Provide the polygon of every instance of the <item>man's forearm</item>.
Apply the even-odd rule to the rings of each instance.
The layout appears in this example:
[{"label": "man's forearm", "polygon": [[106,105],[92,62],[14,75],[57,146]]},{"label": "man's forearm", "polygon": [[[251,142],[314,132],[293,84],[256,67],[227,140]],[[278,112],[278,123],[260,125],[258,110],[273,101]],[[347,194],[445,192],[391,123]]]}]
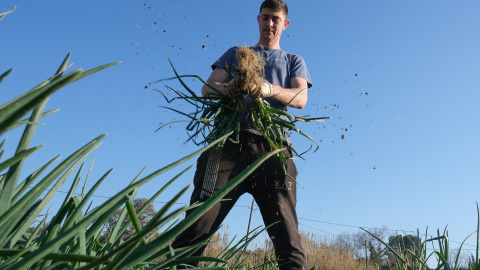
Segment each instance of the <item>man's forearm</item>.
[{"label": "man's forearm", "polygon": [[280,86],[276,85],[272,85],[272,97],[286,105],[287,103],[291,107],[297,108],[300,109],[304,108],[307,102],[308,97],[307,92],[307,87],[303,88],[304,89],[298,88],[284,88]]},{"label": "man's forearm", "polygon": [[207,97],[213,98],[217,97],[217,99],[220,95],[218,92],[225,94],[225,92],[224,83],[216,82],[208,82],[207,80],[207,83],[211,86],[217,90],[215,90],[211,89],[208,85],[204,85],[202,88],[202,96]]},{"label": "man's forearm", "polygon": [[[226,83],[229,77],[228,73],[224,70],[218,67],[213,70],[213,71],[207,81],[208,84],[223,94],[227,94],[225,92],[224,83]],[[215,98],[215,96],[220,96],[218,92],[212,89],[207,85],[203,85],[202,90],[202,96],[207,97]]]},{"label": "man's forearm", "polygon": [[[272,85],[272,90],[271,95],[272,97],[286,105],[287,104],[292,107],[302,109],[306,105],[308,96],[307,93],[308,83],[302,78],[296,77],[291,80],[291,84],[292,88],[284,88],[280,86],[276,85]],[[229,77],[228,73],[224,70],[217,67],[212,73],[206,82],[210,85],[203,85],[202,90],[202,96],[209,97],[213,99],[220,98],[221,95],[219,93],[226,94],[224,85],[227,81]],[[216,90],[212,89],[211,87],[215,88]]]},{"label": "man's forearm", "polygon": [[[288,104],[291,107],[302,109],[306,105],[307,101],[307,88],[302,89],[298,88],[284,88],[277,85],[272,85],[272,97],[286,105]],[[216,81],[211,81],[207,83],[218,91],[212,89],[207,85],[202,86],[202,94],[204,97],[217,98],[220,96],[218,92],[225,94],[224,84]]]}]

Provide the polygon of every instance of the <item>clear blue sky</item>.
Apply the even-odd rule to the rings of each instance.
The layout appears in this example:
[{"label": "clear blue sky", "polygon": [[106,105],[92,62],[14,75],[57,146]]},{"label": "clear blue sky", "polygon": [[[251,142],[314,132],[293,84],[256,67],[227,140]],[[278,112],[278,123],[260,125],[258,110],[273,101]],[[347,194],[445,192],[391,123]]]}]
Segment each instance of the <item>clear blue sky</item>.
[{"label": "clear blue sky", "polygon": [[[423,231],[428,227],[431,234],[448,225],[453,248],[476,228],[476,201],[480,201],[480,4],[477,0],[454,1],[289,1],[291,24],[282,35],[281,49],[304,56],[314,84],[309,91],[309,101],[305,109],[291,111],[295,115],[333,116],[326,123],[300,125],[303,130],[321,142],[319,152],[305,154],[305,159],[297,162],[300,183],[304,188],[298,191],[298,211],[300,229],[329,237],[344,232],[358,232],[357,225],[371,228],[385,226],[392,230]],[[26,168],[31,171],[58,154],[65,157],[99,134],[108,133],[103,145],[91,156],[96,158],[89,186],[111,167],[115,169],[97,193],[94,203],[99,203],[129,183],[144,166],[148,166],[145,175],[197,149],[193,144],[182,145],[187,136],[181,124],[154,133],[160,124],[180,117],[158,106],[166,105],[162,97],[152,89],[165,90],[163,83],[146,89],[147,83],[174,75],[163,51],[168,53],[180,74],[196,74],[206,79],[210,73],[210,66],[228,47],[245,44],[254,45],[258,40],[256,17],[260,1],[186,1],[63,1],[3,0],[0,4],[1,12],[17,6],[16,11],[0,21],[0,72],[15,66],[14,72],[0,86],[0,103],[4,103],[51,76],[68,52],[72,52],[73,70],[81,67],[87,69],[119,60],[123,63],[78,82],[54,94],[47,107],[61,111],[42,120],[46,125],[39,127],[33,145],[45,144],[44,148],[32,157]],[[243,236],[247,227],[251,196],[244,195],[226,221],[230,235]],[[155,203],[157,209],[174,194],[192,181],[193,169]],[[139,197],[148,197],[172,176],[173,171],[141,188]],[[11,155],[19,131],[8,134],[6,157]],[[308,141],[294,135],[294,144],[301,150],[309,147]],[[263,225],[259,212],[254,211],[252,227]],[[192,80],[192,87],[199,91],[200,85]],[[189,195],[181,198],[181,203],[188,203]],[[53,201],[52,208],[61,203],[60,198]],[[180,89],[177,83],[169,82],[170,86]],[[471,237],[467,244],[475,245]]]}]

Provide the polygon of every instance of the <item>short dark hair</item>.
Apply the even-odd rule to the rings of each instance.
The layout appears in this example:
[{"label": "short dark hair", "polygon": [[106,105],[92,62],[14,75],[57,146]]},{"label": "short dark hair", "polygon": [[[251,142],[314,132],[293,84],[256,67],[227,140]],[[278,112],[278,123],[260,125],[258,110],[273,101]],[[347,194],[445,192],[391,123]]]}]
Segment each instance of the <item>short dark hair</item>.
[{"label": "short dark hair", "polygon": [[276,11],[280,11],[284,12],[285,16],[289,15],[288,14],[288,8],[286,3],[282,0],[265,0],[261,5],[260,9],[260,13],[261,13],[263,8],[267,8]]}]

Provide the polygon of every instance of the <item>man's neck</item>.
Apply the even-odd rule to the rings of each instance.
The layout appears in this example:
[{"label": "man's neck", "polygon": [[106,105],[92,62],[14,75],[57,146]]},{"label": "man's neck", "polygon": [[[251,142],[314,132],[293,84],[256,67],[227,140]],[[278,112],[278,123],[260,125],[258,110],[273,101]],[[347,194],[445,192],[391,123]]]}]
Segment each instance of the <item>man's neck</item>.
[{"label": "man's neck", "polygon": [[263,42],[260,40],[257,44],[256,46],[262,45],[264,47],[274,49],[280,49],[280,45],[279,42]]}]

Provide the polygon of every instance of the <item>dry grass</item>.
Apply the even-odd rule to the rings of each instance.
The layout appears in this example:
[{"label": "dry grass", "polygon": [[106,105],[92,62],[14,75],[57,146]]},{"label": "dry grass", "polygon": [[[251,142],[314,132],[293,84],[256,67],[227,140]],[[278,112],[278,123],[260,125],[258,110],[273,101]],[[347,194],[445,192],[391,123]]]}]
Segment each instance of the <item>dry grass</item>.
[{"label": "dry grass", "polygon": [[[333,239],[325,239],[317,235],[302,233],[302,243],[306,254],[309,267],[316,266],[317,269],[322,270],[342,270],[346,269],[357,270],[365,270],[365,264],[364,260],[360,261],[354,257],[353,251],[343,248]],[[369,266],[369,269],[377,269],[370,266]]]}]

